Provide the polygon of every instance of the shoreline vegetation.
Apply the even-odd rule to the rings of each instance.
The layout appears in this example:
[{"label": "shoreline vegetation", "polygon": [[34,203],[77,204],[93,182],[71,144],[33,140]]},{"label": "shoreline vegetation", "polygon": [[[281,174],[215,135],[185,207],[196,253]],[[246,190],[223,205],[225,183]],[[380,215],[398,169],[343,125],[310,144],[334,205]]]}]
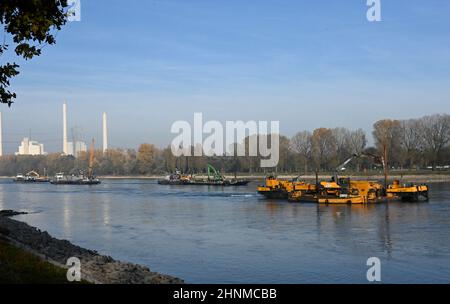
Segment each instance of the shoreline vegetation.
[{"label": "shoreline vegetation", "polygon": [[185,282],[181,279],[155,272],[144,266],[115,260],[108,256],[101,255],[95,251],[82,248],[73,244],[66,240],[60,240],[52,237],[47,233],[9,217],[25,213],[16,212],[11,210],[2,210],[0,214],[0,283],[68,283],[66,276],[68,268],[65,264],[70,257],[78,257],[81,262],[81,283],[106,284],[181,284]]},{"label": "shoreline vegetation", "polygon": [[353,156],[359,156],[346,165],[346,170],[356,175],[376,174],[385,167],[394,173],[423,171],[433,174],[445,170],[450,172],[450,114],[436,114],[415,119],[403,120],[380,120],[374,123],[372,132],[373,144],[368,146],[368,135],[363,129],[331,128],[321,128],[300,131],[290,138],[281,134],[277,138],[277,165],[271,169],[261,167],[261,162],[265,159],[272,159],[275,155],[261,156],[261,151],[255,148],[264,140],[268,146],[272,144],[272,135],[254,134],[246,137],[234,144],[226,143],[227,152],[211,150],[212,155],[203,153],[213,149],[198,142],[194,147],[190,141],[182,144],[184,152],[179,156],[174,155],[173,146],[158,147],[151,143],[141,143],[137,149],[109,148],[105,151],[97,149],[91,155],[86,151],[77,151],[74,156],[60,153],[52,153],[44,155],[5,155],[0,158],[0,176],[14,176],[19,173],[25,174],[33,170],[42,175],[53,176],[59,172],[67,174],[79,173],[89,167],[91,160],[95,176],[158,176],[179,170],[186,174],[207,174],[207,166],[211,165],[223,174],[232,175],[236,172],[251,175],[261,175],[273,173],[279,175],[283,172],[289,172],[293,174],[309,172],[318,172],[325,174],[334,170]]}]

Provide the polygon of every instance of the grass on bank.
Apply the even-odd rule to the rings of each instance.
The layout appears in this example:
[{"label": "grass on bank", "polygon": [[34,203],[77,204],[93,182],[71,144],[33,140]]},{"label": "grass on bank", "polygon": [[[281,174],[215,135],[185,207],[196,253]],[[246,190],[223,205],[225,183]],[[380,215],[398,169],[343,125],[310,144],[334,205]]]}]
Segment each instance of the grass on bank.
[{"label": "grass on bank", "polygon": [[68,284],[66,276],[67,270],[56,266],[33,255],[11,244],[5,240],[0,239],[0,284]]}]

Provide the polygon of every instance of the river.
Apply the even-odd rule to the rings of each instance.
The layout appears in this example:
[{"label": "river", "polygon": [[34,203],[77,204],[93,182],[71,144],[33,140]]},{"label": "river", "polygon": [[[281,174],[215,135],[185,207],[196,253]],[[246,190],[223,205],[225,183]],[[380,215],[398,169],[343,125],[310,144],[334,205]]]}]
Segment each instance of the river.
[{"label": "river", "polygon": [[251,183],[245,187],[228,188],[201,186],[163,186],[149,180],[106,180],[99,186],[69,186],[45,184],[17,184],[5,179],[0,181],[0,209],[11,209],[30,212],[15,218],[46,231],[57,238],[69,240],[78,245],[121,260],[146,265],[152,270],[179,277],[190,283],[366,283],[367,259],[375,256],[381,260],[382,283],[450,283],[450,183],[432,183],[430,201],[426,203],[394,203],[363,206],[326,206],[267,200],[255,193],[257,183]]}]

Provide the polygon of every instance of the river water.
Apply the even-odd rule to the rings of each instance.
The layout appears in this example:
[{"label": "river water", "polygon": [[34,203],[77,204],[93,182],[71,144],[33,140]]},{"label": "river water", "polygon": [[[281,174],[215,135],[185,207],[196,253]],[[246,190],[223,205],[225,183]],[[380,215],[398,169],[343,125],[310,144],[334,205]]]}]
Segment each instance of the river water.
[{"label": "river water", "polygon": [[201,186],[190,187],[157,185],[153,180],[123,180],[106,180],[99,186],[69,186],[45,184],[16,184],[8,180],[0,180],[0,208],[31,212],[15,218],[48,232],[56,238],[66,239],[78,245],[118,259],[149,266],[151,270],[179,277],[190,283],[367,283],[366,273],[369,268],[366,264],[368,257],[378,257],[381,261],[381,278],[383,283],[450,283],[450,183],[432,183],[430,203],[394,203],[364,206],[324,206],[266,200],[255,193],[257,183],[251,183],[246,187],[228,188]]}]

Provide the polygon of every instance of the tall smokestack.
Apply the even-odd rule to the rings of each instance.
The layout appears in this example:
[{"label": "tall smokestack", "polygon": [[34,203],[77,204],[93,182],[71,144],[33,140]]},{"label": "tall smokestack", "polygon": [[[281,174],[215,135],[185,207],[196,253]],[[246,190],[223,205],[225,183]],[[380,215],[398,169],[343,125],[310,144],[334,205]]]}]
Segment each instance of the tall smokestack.
[{"label": "tall smokestack", "polygon": [[4,156],[3,155],[3,147],[2,142],[3,144],[2,129],[2,114],[0,111],[0,157]]},{"label": "tall smokestack", "polygon": [[66,155],[68,155],[68,150],[67,131],[67,107],[65,102],[64,101],[63,108],[63,153]]},{"label": "tall smokestack", "polygon": [[107,151],[108,147],[108,138],[107,121],[107,115],[104,111],[103,116],[103,153],[105,153]]}]

